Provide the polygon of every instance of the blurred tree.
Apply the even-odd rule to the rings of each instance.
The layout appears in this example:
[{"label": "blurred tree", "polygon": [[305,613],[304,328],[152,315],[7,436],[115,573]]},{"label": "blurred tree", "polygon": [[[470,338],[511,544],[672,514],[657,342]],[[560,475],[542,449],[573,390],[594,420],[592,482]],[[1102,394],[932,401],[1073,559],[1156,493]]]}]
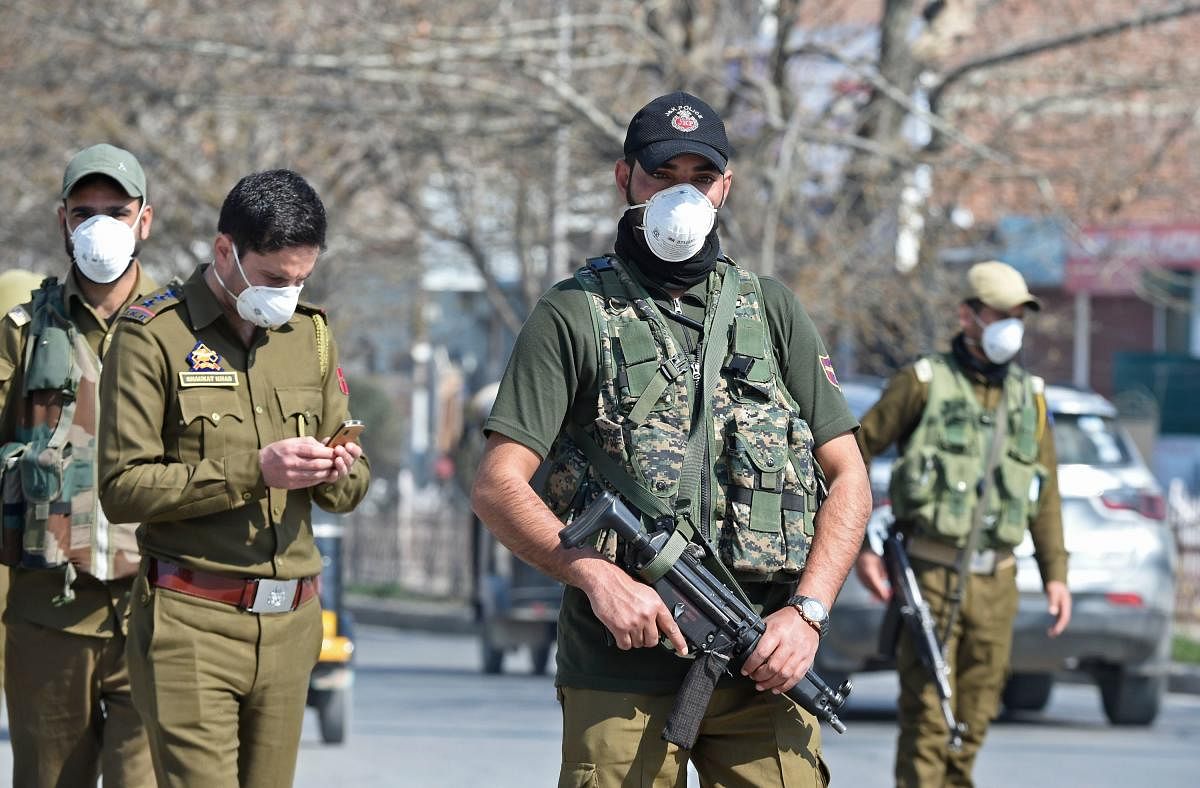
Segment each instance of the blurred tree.
[{"label": "blurred tree", "polygon": [[606,249],[621,205],[610,175],[629,114],[653,95],[681,87],[701,94],[725,115],[734,141],[737,188],[721,219],[729,251],[747,265],[792,283],[826,335],[840,348],[858,347],[859,369],[879,372],[932,346],[949,328],[942,319],[957,290],[937,258],[950,245],[987,252],[995,219],[1008,212],[1059,217],[1066,226],[1139,217],[1168,204],[1177,214],[1196,214],[1195,114],[1200,104],[1200,65],[1188,53],[1200,37],[1200,3],[1171,0],[1016,0],[1004,4],[979,0],[651,0],[466,0],[456,3],[174,0],[73,3],[63,0],[9,0],[0,11],[0,96],[8,110],[0,122],[0,188],[9,196],[0,238],[14,265],[53,272],[65,264],[52,210],[62,165],[77,148],[103,138],[136,151],[148,171],[157,224],[145,256],[157,276],[180,273],[208,257],[219,202],[238,177],[252,170],[288,165],[308,175],[326,200],[331,216],[330,251],[306,294],[330,306],[348,363],[363,363],[379,346],[365,339],[419,325],[419,283],[428,270],[454,262],[482,279],[499,329],[515,331],[535,298],[583,257]]}]

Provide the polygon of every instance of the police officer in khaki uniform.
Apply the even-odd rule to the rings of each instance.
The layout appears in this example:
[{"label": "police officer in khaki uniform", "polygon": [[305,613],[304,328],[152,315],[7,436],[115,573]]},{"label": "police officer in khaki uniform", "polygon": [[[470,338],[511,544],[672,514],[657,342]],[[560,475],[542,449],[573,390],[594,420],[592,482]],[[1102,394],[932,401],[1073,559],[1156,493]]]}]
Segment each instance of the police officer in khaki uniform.
[{"label": "police officer in khaki uniform", "polygon": [[159,787],[263,788],[292,785],[309,677],[320,650],[323,633],[316,585],[322,562],[313,540],[311,505],[333,512],[350,512],[366,494],[370,470],[357,443],[329,447],[324,442],[348,416],[348,390],[323,312],[297,300],[325,242],[325,206],[308,183],[293,171],[275,170],[245,176],[222,204],[211,264],[201,265],[186,282],[136,302],[123,314],[103,376],[101,393],[111,403],[102,414],[100,434],[101,497],[116,517],[141,516],[139,542],[145,557],[136,582],[127,652],[137,708],[145,719]]},{"label": "police officer in khaki uniform", "polygon": [[95,443],[99,363],[108,354],[117,313],[158,287],[143,273],[137,258],[140,243],[149,236],[153,216],[143,170],[132,153],[105,143],[79,151],[65,169],[58,215],[71,265],[62,282],[47,280],[36,290],[34,300],[11,309],[0,324],[0,400],[4,407],[0,435],[5,459],[3,560],[13,566],[8,600],[5,673],[15,786],[94,785],[100,771],[106,786],[145,786],[153,779],[145,734],[132,702],[124,654],[129,596],[138,562],[132,525],[109,524],[96,495]]},{"label": "police officer in khaki uniform", "polygon": [[[902,453],[892,472],[890,491],[897,526],[905,535],[909,556],[940,634],[950,630],[945,644],[955,719],[966,726],[961,750],[952,752],[934,681],[918,656],[907,628],[900,634],[897,657],[901,688],[899,707],[900,730],[895,768],[898,787],[972,786],[972,767],[991,719],[995,716],[1006,677],[1018,600],[1014,550],[1029,529],[1053,622],[1047,633],[1053,638],[1067,626],[1071,612],[1053,436],[1048,422],[1042,382],[1012,361],[1022,345],[1024,315],[1041,307],[1017,271],[1002,262],[974,264],[968,272],[968,295],[957,310],[961,332],[953,339],[950,352],[924,358],[895,374],[878,402],[864,417],[857,437],[866,461],[896,442]],[[963,556],[975,519],[975,510],[999,413],[1005,413],[1004,449],[994,467],[987,505],[979,514],[978,552]],[[882,558],[864,548],[856,565],[862,582],[882,601],[891,595]],[[955,605],[960,565],[967,568],[962,603]]]},{"label": "police officer in khaki uniform", "polygon": [[[559,621],[557,683],[564,716],[561,786],[684,785],[689,759],[708,785],[819,786],[828,782],[816,720],[780,694],[795,685],[811,665],[832,603],[854,559],[869,510],[869,485],[851,433],[856,427],[817,331],[792,292],[779,281],[759,277],[723,256],[716,221],[733,179],[724,124],[716,111],[696,96],[681,92],[658,97],[635,114],[628,127],[623,158],[615,163],[615,186],[628,205],[616,231],[614,253],[593,259],[542,297],[521,332],[484,430],[490,435],[474,486],[473,503],[480,517],[516,555],[567,584]],[[662,636],[680,653],[687,647],[671,614],[652,588],[635,581],[596,549],[566,550],[559,545],[560,518],[571,517],[603,489],[615,489],[651,520],[651,506],[668,511],[675,532],[712,552],[765,616],[766,631],[738,676],[719,683],[690,750],[660,736],[690,662],[659,646]],[[544,501],[528,483],[543,457],[550,461]],[[819,511],[815,458],[829,480],[828,498]]]}]

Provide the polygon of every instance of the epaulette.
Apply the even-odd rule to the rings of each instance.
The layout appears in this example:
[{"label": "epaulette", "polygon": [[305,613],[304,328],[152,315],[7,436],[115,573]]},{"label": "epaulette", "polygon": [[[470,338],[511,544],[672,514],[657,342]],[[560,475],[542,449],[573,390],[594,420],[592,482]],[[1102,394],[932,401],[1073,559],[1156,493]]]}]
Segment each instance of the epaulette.
[{"label": "epaulette", "polygon": [[933,376],[933,370],[931,361],[927,358],[922,358],[914,363],[913,370],[919,382],[926,384],[931,383]]},{"label": "epaulette", "polygon": [[182,295],[182,288],[177,284],[172,284],[159,290],[144,298],[136,300],[121,314],[122,318],[144,324],[148,322],[167,308],[180,302]]},{"label": "epaulette", "polygon": [[1030,375],[1031,387],[1035,395],[1044,395],[1045,389],[1045,382],[1043,377]]},{"label": "epaulette", "polygon": [[31,319],[29,312],[25,309],[24,305],[18,305],[11,308],[7,313],[8,318],[12,320],[15,325],[19,327],[29,323]]}]

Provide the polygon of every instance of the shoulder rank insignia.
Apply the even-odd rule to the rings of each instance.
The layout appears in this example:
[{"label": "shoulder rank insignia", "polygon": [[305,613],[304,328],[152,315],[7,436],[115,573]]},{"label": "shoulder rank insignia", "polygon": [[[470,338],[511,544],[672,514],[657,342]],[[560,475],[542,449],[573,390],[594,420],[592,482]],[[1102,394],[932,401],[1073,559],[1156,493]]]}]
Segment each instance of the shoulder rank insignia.
[{"label": "shoulder rank insignia", "polygon": [[179,371],[179,384],[181,388],[205,386],[232,387],[239,385],[236,371],[224,371],[220,363],[221,357],[202,342],[198,341],[186,358],[189,366],[189,371]]},{"label": "shoulder rank insignia", "polygon": [[180,300],[182,292],[177,286],[173,285],[155,292],[146,298],[136,300],[121,314],[122,318],[145,324],[158,314],[163,308]]},{"label": "shoulder rank insignia", "polygon": [[7,312],[7,316],[11,319],[16,326],[22,326],[29,322],[31,318],[26,309],[21,304],[13,307]]}]

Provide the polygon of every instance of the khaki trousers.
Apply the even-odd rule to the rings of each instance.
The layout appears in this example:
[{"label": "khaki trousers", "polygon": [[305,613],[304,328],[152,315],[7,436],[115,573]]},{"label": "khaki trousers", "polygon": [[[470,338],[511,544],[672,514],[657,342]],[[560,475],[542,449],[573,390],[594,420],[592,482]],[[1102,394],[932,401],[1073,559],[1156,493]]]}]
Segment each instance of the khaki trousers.
[{"label": "khaki trousers", "polygon": [[7,625],[6,693],[13,755],[13,785],[25,788],[72,788],[95,785],[101,771],[105,788],[142,788],[153,785],[151,762],[144,729],[132,703],[129,677],[124,658],[125,638],[119,634],[109,638],[88,637],[46,628],[10,615]]},{"label": "khaki trousers", "polygon": [[[960,753],[949,752],[947,731],[936,689],[928,669],[921,663],[907,628],[902,631],[897,650],[897,667],[900,679],[899,718],[900,726],[895,767],[896,784],[901,788],[971,788],[973,765],[991,720],[995,717],[1008,670],[1012,641],[1012,627],[1019,603],[1014,562],[990,575],[971,575],[957,620],[945,645],[950,672],[951,703],[957,721],[967,724]],[[913,558],[913,564],[921,591],[942,636],[949,611],[949,595],[956,588],[957,576],[953,570]]]},{"label": "khaki trousers", "polygon": [[318,658],[322,637],[320,605],[315,596],[293,612],[265,615],[243,612],[232,606],[151,587],[145,579],[145,563],[134,587],[127,651],[135,705],[145,721],[159,788],[287,788],[292,785],[305,707],[310,673]]},{"label": "khaki trousers", "polygon": [[829,784],[829,772],[821,756],[821,739],[817,720],[783,696],[757,692],[752,685],[717,689],[713,696],[694,748],[689,752],[663,740],[660,736],[674,702],[674,696],[630,694],[561,687],[558,692],[564,719],[560,788],[659,788],[686,788],[688,760],[693,761],[703,785],[736,788],[767,788],[774,786],[821,788]]}]

